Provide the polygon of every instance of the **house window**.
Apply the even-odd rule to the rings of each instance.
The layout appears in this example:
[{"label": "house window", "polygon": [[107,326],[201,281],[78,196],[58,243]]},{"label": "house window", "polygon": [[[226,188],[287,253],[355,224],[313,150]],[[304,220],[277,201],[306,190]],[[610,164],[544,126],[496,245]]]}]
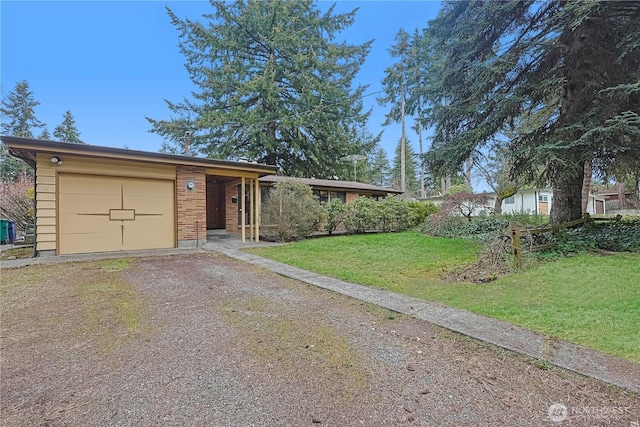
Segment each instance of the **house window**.
[{"label": "house window", "polygon": [[330,194],[330,201],[337,199],[341,200],[344,203],[346,203],[346,192],[342,191],[332,191]]},{"label": "house window", "polygon": [[504,201],[505,204],[515,204],[515,195],[512,195],[512,196],[505,198]]},{"label": "house window", "polygon": [[539,202],[548,202],[548,195],[540,195],[538,196]]},{"label": "house window", "polygon": [[335,191],[321,190],[313,190],[313,194],[317,197],[320,203],[322,204],[333,201],[333,200],[338,199],[345,203],[346,203],[346,192]]},{"label": "house window", "polygon": [[372,199],[376,201],[381,201],[386,197],[383,195],[375,195],[370,193],[366,194],[365,193],[361,193],[360,195],[359,193],[359,197],[367,197]]},{"label": "house window", "polygon": [[313,190],[313,194],[317,197],[318,197],[319,202],[322,204],[329,202],[329,191],[325,190]]}]

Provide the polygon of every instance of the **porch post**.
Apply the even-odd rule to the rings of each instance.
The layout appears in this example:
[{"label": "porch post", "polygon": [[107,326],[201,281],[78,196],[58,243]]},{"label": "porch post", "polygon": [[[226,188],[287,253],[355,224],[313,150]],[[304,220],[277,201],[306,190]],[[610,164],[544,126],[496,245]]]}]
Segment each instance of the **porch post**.
[{"label": "porch post", "polygon": [[254,242],[254,222],[255,202],[255,198],[254,191],[253,180],[249,179],[250,201],[250,209],[249,224],[250,236],[249,240]]},{"label": "porch post", "polygon": [[256,202],[255,225],[255,241],[259,243],[259,227],[261,219],[260,217],[261,209],[261,193],[259,183],[259,176],[257,176],[255,180],[255,185],[256,189],[255,194],[256,194],[255,198]]},{"label": "porch post", "polygon": [[240,190],[241,202],[241,242],[245,244],[246,238],[246,232],[245,228],[246,224],[246,206],[245,195],[246,193],[245,178],[243,175],[241,178],[241,192]]}]

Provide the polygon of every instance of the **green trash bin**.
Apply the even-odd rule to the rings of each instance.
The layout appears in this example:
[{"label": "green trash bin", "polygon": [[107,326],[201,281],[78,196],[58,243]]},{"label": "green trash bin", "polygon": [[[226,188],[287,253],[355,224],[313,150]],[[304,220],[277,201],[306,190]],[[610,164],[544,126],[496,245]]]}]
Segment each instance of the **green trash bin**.
[{"label": "green trash bin", "polygon": [[0,240],[1,244],[13,244],[16,239],[16,231],[15,222],[5,219],[0,219]]}]

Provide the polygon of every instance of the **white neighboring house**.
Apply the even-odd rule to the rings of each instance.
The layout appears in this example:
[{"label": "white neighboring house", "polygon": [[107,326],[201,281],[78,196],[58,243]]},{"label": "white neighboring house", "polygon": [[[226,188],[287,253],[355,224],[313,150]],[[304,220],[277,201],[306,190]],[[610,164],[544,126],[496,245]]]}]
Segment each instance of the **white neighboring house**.
[{"label": "white neighboring house", "polygon": [[[540,215],[549,215],[553,201],[553,191],[550,189],[524,189],[519,191],[514,195],[503,200],[502,203],[502,213],[507,214],[522,213]],[[590,195],[586,211],[590,214],[606,214],[605,201],[605,197],[597,195]],[[477,206],[473,211],[472,215],[475,216],[488,214],[492,212],[496,198],[495,193],[488,193],[489,199],[485,206]],[[430,201],[437,205],[443,204],[443,197],[431,197],[420,201],[426,202]]]},{"label": "white neighboring house", "polygon": [[[513,213],[527,213],[541,215],[549,215],[553,201],[553,190],[549,189],[524,189],[512,196],[503,200],[502,205],[502,213],[506,214]],[[606,213],[605,202],[605,197],[597,195],[590,194],[586,212],[592,215]],[[494,196],[493,201],[496,201]]]},{"label": "white neighboring house", "polygon": [[[553,196],[553,191],[549,189],[527,189],[523,190],[520,190],[514,195],[503,200],[502,205],[502,214],[525,213],[540,215],[549,215],[551,208]],[[495,202],[495,195],[492,200]]]}]

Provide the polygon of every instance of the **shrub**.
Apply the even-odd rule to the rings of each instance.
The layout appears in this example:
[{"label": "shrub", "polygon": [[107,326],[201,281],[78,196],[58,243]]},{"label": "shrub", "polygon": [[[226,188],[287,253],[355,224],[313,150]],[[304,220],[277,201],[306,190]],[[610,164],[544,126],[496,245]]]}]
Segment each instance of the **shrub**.
[{"label": "shrub", "polygon": [[0,182],[0,216],[5,219],[15,222],[16,228],[20,230],[25,230],[26,225],[34,222],[34,190],[33,177],[23,172],[14,181]]},{"label": "shrub", "polygon": [[324,226],[324,230],[329,234],[332,234],[336,229],[340,223],[342,223],[348,211],[348,206],[343,202],[339,199],[333,199],[332,201],[323,205],[326,217],[326,221]]},{"label": "shrub", "polygon": [[324,212],[317,199],[313,194],[310,186],[292,181],[283,181],[274,185],[262,206],[262,223],[261,232],[267,240],[288,241],[307,237],[317,230],[324,217]]},{"label": "shrub", "polygon": [[360,196],[352,204],[348,205],[348,209],[346,215],[344,216],[343,223],[347,231],[351,233],[364,233],[368,231],[376,230],[380,221],[380,212],[378,208],[378,202],[370,198],[364,196]]},{"label": "shrub", "polygon": [[509,225],[509,221],[501,217],[474,217],[471,222],[460,217],[448,217],[442,222],[437,223],[431,221],[432,215],[422,229],[424,233],[439,237],[472,239],[484,242],[491,240],[499,236],[507,234]]},{"label": "shrub", "polygon": [[428,202],[424,203],[415,201],[412,201],[407,203],[412,211],[413,221],[414,221],[413,226],[418,226],[425,223],[428,217],[438,212],[439,208],[437,205],[432,202]]},{"label": "shrub", "polygon": [[411,227],[414,223],[411,207],[410,209],[408,202],[402,200],[396,197],[388,197],[379,202],[378,201],[379,215],[382,231],[388,232],[393,231],[402,231]]}]

